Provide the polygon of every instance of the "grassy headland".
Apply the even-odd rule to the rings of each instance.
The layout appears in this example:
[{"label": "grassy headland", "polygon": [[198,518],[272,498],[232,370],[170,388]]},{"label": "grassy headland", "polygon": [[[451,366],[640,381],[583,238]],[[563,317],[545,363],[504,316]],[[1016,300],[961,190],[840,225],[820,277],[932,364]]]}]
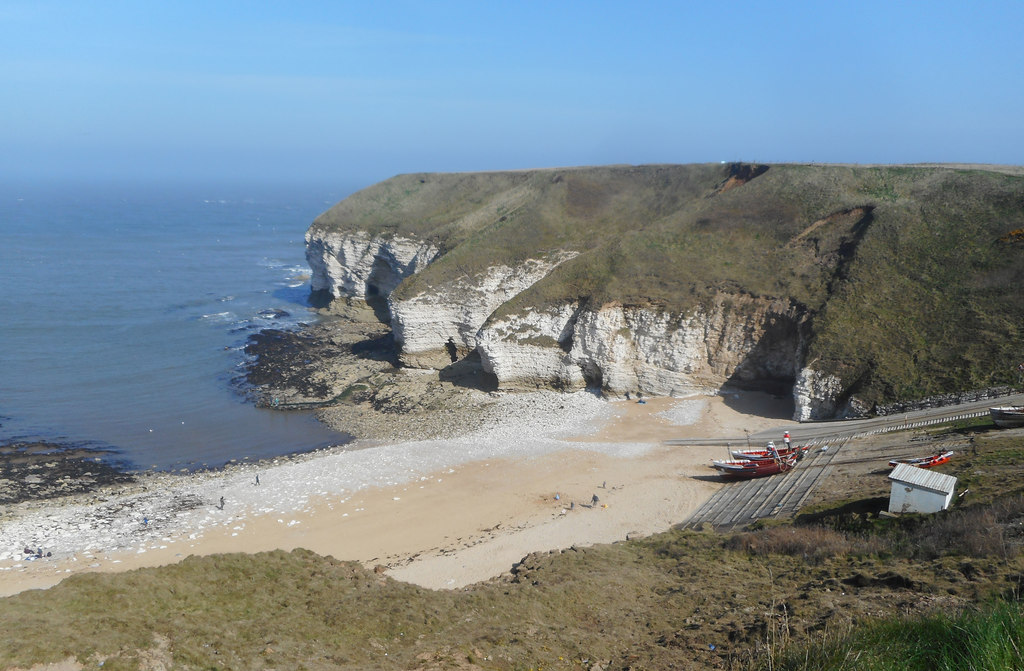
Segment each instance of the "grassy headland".
[{"label": "grassy headland", "polygon": [[1024,175],[1021,170],[915,166],[859,167],[855,166],[714,164],[592,167],[491,173],[402,175],[361,191],[317,218],[313,230],[359,231],[432,240],[444,253],[438,260],[395,290],[398,298],[429,292],[459,278],[472,279],[493,265],[511,265],[569,249],[578,255],[499,310],[496,316],[575,301],[595,309],[605,304],[652,305],[669,312],[685,312],[724,293],[779,299],[795,305],[809,324],[807,359],[817,370],[833,373],[866,405],[1018,382],[1015,368],[1024,355],[1024,303],[1018,294],[1024,280]]}]

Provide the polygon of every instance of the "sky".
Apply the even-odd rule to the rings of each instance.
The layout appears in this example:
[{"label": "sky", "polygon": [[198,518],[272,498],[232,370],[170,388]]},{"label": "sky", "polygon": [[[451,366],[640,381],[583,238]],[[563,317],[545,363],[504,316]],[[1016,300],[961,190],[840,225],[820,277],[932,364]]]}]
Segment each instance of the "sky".
[{"label": "sky", "polygon": [[775,1],[751,3],[622,1],[402,2],[65,1],[0,2],[0,181],[104,180],[317,183],[362,187],[403,172],[519,169],[556,166],[734,161],[849,163],[960,162],[1018,164],[1024,162],[1024,2]]}]

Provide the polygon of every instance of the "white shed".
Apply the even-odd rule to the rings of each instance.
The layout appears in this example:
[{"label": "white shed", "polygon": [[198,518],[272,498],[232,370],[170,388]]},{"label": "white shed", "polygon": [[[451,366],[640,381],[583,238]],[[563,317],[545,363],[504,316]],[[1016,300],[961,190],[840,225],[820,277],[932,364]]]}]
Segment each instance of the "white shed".
[{"label": "white shed", "polygon": [[906,464],[898,464],[888,476],[892,484],[888,511],[892,513],[931,513],[947,509],[954,494],[957,480],[955,477]]}]

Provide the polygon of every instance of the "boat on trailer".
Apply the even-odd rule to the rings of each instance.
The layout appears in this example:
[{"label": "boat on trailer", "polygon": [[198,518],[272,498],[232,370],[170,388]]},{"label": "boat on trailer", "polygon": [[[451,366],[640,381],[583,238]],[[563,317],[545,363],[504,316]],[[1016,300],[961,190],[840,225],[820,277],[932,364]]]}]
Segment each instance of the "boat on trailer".
[{"label": "boat on trailer", "polygon": [[[750,449],[746,450],[731,450],[730,453],[733,458],[737,460],[759,460],[774,459],[771,449]],[[811,447],[802,445],[789,448],[780,448],[776,450],[778,457],[785,457],[796,454],[799,460]]]},{"label": "boat on trailer", "polygon": [[767,476],[786,472],[792,469],[796,463],[796,455],[792,454],[778,459],[760,460],[741,459],[729,460],[716,460],[712,461],[712,467],[719,471],[723,477],[730,479],[747,479]]},{"label": "boat on trailer", "polygon": [[900,464],[906,464],[925,469],[949,462],[954,453],[953,451],[947,451],[929,456],[923,457],[899,459],[889,460],[889,466],[894,467]]}]

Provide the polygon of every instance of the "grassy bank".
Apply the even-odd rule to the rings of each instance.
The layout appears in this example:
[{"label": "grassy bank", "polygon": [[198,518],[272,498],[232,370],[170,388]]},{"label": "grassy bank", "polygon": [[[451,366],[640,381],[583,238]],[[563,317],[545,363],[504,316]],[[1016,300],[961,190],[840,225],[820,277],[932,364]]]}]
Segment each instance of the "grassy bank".
[{"label": "grassy bank", "polygon": [[1024,610],[1019,602],[998,601],[975,610],[954,615],[941,614],[920,618],[909,617],[889,619],[869,624],[840,636],[823,636],[821,640],[811,645],[785,648],[774,653],[769,661],[762,662],[759,668],[783,671],[961,671],[965,669],[980,671],[1002,671],[1021,668],[1024,658]]},{"label": "grassy bank", "polygon": [[[742,541],[695,533],[671,532],[644,541],[526,557],[513,578],[454,592],[434,592],[390,580],[360,567],[301,551],[191,558],[178,565],[117,575],[81,575],[45,592],[25,593],[0,602],[0,662],[22,666],[71,658],[106,669],[138,669],[157,657],[170,668],[197,669],[406,669],[410,668],[573,669],[757,668],[783,651],[794,661],[813,653],[823,660],[839,655],[820,641],[858,651],[885,637],[871,624],[877,618],[957,611],[1014,593],[1024,566],[1018,558],[945,556],[925,561],[849,548],[821,551],[821,532],[796,531],[785,548],[749,550]],[[875,655],[883,661],[902,651],[880,647]],[[826,637],[833,631],[853,632],[844,643]]]}]

